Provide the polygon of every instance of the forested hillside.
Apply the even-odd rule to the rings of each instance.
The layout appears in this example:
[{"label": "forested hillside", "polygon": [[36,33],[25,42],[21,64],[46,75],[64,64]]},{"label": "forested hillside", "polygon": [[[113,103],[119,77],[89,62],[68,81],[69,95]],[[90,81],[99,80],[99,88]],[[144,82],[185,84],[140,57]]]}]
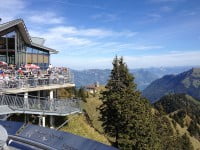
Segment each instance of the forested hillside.
[{"label": "forested hillside", "polygon": [[187,133],[190,138],[191,141],[195,148],[200,148],[200,102],[192,97],[188,95],[184,94],[172,94],[174,95],[169,95],[162,97],[159,101],[154,104],[155,108],[161,113],[164,113],[164,115],[169,117],[173,125],[175,130],[180,134]]}]

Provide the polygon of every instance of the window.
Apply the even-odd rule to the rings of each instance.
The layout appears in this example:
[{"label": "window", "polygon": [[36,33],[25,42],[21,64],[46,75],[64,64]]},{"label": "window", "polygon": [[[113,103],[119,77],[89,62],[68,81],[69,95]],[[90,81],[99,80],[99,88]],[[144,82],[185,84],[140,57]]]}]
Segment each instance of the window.
[{"label": "window", "polygon": [[27,53],[32,53],[32,48],[31,47],[27,47]]},{"label": "window", "polygon": [[13,32],[11,32],[6,35],[8,42],[8,49],[15,49],[15,36],[16,34],[14,30]]},{"label": "window", "polygon": [[0,36],[0,49],[6,49],[6,36]]}]

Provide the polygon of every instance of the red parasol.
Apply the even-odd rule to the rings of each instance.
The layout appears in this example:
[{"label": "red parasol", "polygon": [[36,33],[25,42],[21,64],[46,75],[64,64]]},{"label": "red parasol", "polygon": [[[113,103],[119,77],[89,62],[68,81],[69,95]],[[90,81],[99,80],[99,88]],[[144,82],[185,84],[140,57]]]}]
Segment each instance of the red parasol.
[{"label": "red parasol", "polygon": [[0,61],[0,67],[3,66],[7,66],[8,64],[6,62],[2,61]]},{"label": "red parasol", "polygon": [[40,69],[40,67],[34,64],[26,64],[25,67],[27,69]]}]

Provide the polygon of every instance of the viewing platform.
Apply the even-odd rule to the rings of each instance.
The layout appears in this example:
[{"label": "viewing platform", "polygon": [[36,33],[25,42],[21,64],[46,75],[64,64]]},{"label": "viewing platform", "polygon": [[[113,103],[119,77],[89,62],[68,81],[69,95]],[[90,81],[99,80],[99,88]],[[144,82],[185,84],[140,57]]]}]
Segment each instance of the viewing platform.
[{"label": "viewing platform", "polygon": [[66,69],[55,70],[57,69],[51,71],[53,72],[49,74],[41,73],[39,75],[36,73],[29,75],[29,72],[25,72],[26,74],[22,76],[16,75],[16,73],[9,73],[4,77],[0,76],[0,92],[3,93],[7,93],[16,94],[21,93],[38,91],[45,90],[50,90],[70,87],[74,87],[75,85],[73,80],[73,76],[69,70],[69,69],[64,68]]},{"label": "viewing platform", "polygon": [[3,93],[8,93],[15,94],[29,92],[45,90],[48,90],[71,87],[75,87],[75,85],[76,84],[72,83],[71,79],[67,77],[62,76],[58,78],[57,77],[35,78],[18,79],[8,80],[1,80],[0,78],[0,92]]},{"label": "viewing platform", "polygon": [[81,113],[80,104],[80,100],[78,99],[50,99],[46,98],[30,97],[31,96],[23,98],[22,95],[10,95],[2,94],[4,95],[0,95],[0,115],[4,115],[17,113],[30,114],[42,115],[65,116],[76,113]]}]

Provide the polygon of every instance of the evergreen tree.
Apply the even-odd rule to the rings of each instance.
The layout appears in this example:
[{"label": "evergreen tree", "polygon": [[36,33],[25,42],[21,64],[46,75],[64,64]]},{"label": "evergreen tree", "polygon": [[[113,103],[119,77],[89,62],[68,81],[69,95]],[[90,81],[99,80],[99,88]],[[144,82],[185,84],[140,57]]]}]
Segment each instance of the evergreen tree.
[{"label": "evergreen tree", "polygon": [[151,112],[151,108],[148,102],[141,96],[140,92],[136,88],[136,84],[132,81],[134,81],[134,77],[130,74],[126,64],[123,62],[123,58],[118,59],[117,56],[113,62],[113,68],[111,72],[110,78],[106,86],[106,90],[102,94],[101,98],[103,103],[100,108],[101,115],[101,119],[103,122],[103,126],[106,133],[115,138],[115,146],[121,149],[157,149],[159,145],[155,133],[155,128],[153,124],[153,117]]},{"label": "evergreen tree", "polygon": [[85,103],[86,101],[86,92],[84,88],[85,87],[80,87],[78,91],[78,97],[81,98]]}]

